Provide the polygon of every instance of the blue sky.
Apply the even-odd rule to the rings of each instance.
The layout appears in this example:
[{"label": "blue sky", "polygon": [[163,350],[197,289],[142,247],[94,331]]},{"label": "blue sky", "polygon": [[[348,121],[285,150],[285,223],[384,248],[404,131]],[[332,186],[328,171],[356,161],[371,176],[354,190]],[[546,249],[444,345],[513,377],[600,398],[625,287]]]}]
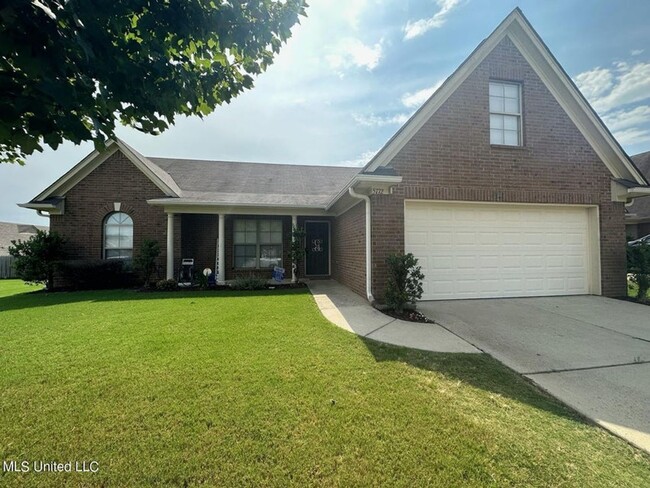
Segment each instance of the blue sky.
[{"label": "blue sky", "polygon": [[[159,137],[147,136],[132,129],[120,128],[117,135],[145,155],[158,156],[309,164],[362,165],[386,142],[405,120],[471,52],[515,6],[519,6],[568,73],[573,78],[629,154],[650,150],[650,30],[646,21],[650,16],[650,1],[581,0],[509,1],[487,0],[311,0],[307,18],[302,21],[272,67],[256,81],[256,87],[206,118],[179,118],[175,126]],[[47,224],[47,219],[39,217],[33,211],[17,208],[16,203],[30,200],[92,150],[92,144],[65,144],[56,151],[47,150],[28,158],[26,166],[0,165],[0,220]]]}]

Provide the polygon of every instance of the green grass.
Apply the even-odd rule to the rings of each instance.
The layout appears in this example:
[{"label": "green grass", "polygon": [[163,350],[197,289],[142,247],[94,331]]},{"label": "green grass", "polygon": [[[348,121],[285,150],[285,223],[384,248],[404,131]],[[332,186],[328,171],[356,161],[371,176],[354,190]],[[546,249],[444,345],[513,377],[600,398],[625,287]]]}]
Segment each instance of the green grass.
[{"label": "green grass", "polygon": [[268,486],[650,486],[650,462],[648,456],[584,420],[488,356],[426,353],[364,340],[331,325],[320,314],[310,295],[302,290],[243,293],[140,293],[125,291],[62,293],[23,293],[30,290],[17,282],[1,281],[0,288],[0,458],[4,460],[99,461],[98,474],[0,473],[1,486],[145,486],[149,485]]}]

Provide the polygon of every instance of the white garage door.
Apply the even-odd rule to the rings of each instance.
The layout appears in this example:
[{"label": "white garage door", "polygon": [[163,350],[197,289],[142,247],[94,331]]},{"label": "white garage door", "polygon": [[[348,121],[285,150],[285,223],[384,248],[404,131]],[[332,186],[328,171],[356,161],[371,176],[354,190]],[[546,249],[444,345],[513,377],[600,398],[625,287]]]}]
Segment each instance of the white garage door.
[{"label": "white garage door", "polygon": [[590,292],[590,235],[588,210],[582,207],[540,206],[500,204],[476,204],[421,201],[407,201],[405,205],[405,251],[413,253],[419,260],[425,279],[423,300],[567,295],[586,294]]}]

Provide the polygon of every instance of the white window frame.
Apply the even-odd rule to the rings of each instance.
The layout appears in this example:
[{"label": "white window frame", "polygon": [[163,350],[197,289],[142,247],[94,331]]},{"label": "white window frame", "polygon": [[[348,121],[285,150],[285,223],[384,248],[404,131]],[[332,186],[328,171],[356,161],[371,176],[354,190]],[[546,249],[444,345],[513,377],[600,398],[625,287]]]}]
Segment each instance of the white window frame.
[{"label": "white window frame", "polygon": [[[134,243],[133,241],[134,237],[134,222],[132,217],[125,212],[119,211],[109,213],[105,216],[102,222],[102,258],[106,260],[120,259],[127,260],[133,259]],[[131,234],[131,247],[108,248],[106,245],[107,235],[106,228],[109,220],[113,215],[123,214],[130,220]],[[131,257],[117,256],[107,257],[107,251],[130,251]],[[125,227],[127,224],[115,224],[119,227]]]},{"label": "white window frame", "polygon": [[[511,147],[523,147],[523,119],[522,96],[522,84],[517,82],[496,80],[490,80],[488,87],[489,136],[489,140],[491,145]],[[517,88],[518,94],[518,112],[492,111],[490,105],[490,96],[489,89],[491,85],[508,86],[513,86]],[[491,119],[492,114],[493,115],[517,117],[517,144],[507,144],[505,141],[505,128],[497,129],[493,129]],[[492,130],[499,130],[504,132],[503,143],[492,143]]]},{"label": "white window frame", "polygon": [[[266,246],[279,246],[280,250],[280,265],[281,267],[284,260],[283,252],[284,250],[284,223],[282,219],[267,218],[261,219],[240,218],[233,220],[232,228],[233,236],[233,267],[236,269],[273,269],[274,266],[266,266],[262,267],[260,264],[261,258],[261,247]],[[236,263],[237,258],[236,251],[236,247],[239,245],[254,245],[251,243],[237,243],[235,238],[236,232],[237,221],[254,221],[256,224],[256,231],[255,229],[256,239],[255,245],[256,247],[255,266],[237,266]],[[281,228],[281,236],[280,243],[276,244],[265,244],[261,243],[260,234],[261,233],[260,228],[262,222],[280,222]]]}]

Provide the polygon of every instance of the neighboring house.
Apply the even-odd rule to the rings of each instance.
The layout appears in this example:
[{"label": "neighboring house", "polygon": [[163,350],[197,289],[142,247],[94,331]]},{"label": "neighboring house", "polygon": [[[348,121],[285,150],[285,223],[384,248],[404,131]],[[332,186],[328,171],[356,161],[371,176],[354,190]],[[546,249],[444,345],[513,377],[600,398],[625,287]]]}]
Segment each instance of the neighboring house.
[{"label": "neighboring house", "polygon": [[332,277],[369,299],[382,298],[387,278],[386,257],[393,252],[412,252],[418,257],[426,276],[423,299],[445,299],[584,294],[625,295],[625,203],[650,193],[647,180],[621,148],[521,13],[516,8],[362,169],[146,158],[119,140],[110,143],[103,153],[94,152],[25,206],[50,213],[51,228],[68,238],[69,253],[79,258],[131,257],[145,237],[161,241],[167,277],[174,277],[183,257],[194,257],[199,269],[220,263],[217,278],[222,282],[248,272],[270,276],[270,267],[280,264],[290,271],[288,256],[292,225],[306,226],[308,255],[302,274],[308,277]]},{"label": "neighboring house", "polygon": [[37,233],[38,230],[48,231],[48,226],[40,226],[29,224],[25,224],[5,222],[0,222],[0,256],[9,256],[9,248],[12,244],[13,240],[17,241],[20,240],[25,241]]},{"label": "neighboring house", "polygon": [[25,241],[37,233],[38,230],[48,230],[47,226],[38,226],[30,224],[24,224],[5,222],[0,222],[0,279],[11,278],[17,277],[13,266],[14,262],[14,258],[10,256],[9,249],[12,245],[12,241]]},{"label": "neighboring house", "polygon": [[[627,208],[626,219],[626,230],[627,236],[636,239],[650,234],[650,198],[643,198],[634,201],[634,203]],[[650,151],[631,156],[631,158],[639,169],[647,178],[650,177]]]}]

